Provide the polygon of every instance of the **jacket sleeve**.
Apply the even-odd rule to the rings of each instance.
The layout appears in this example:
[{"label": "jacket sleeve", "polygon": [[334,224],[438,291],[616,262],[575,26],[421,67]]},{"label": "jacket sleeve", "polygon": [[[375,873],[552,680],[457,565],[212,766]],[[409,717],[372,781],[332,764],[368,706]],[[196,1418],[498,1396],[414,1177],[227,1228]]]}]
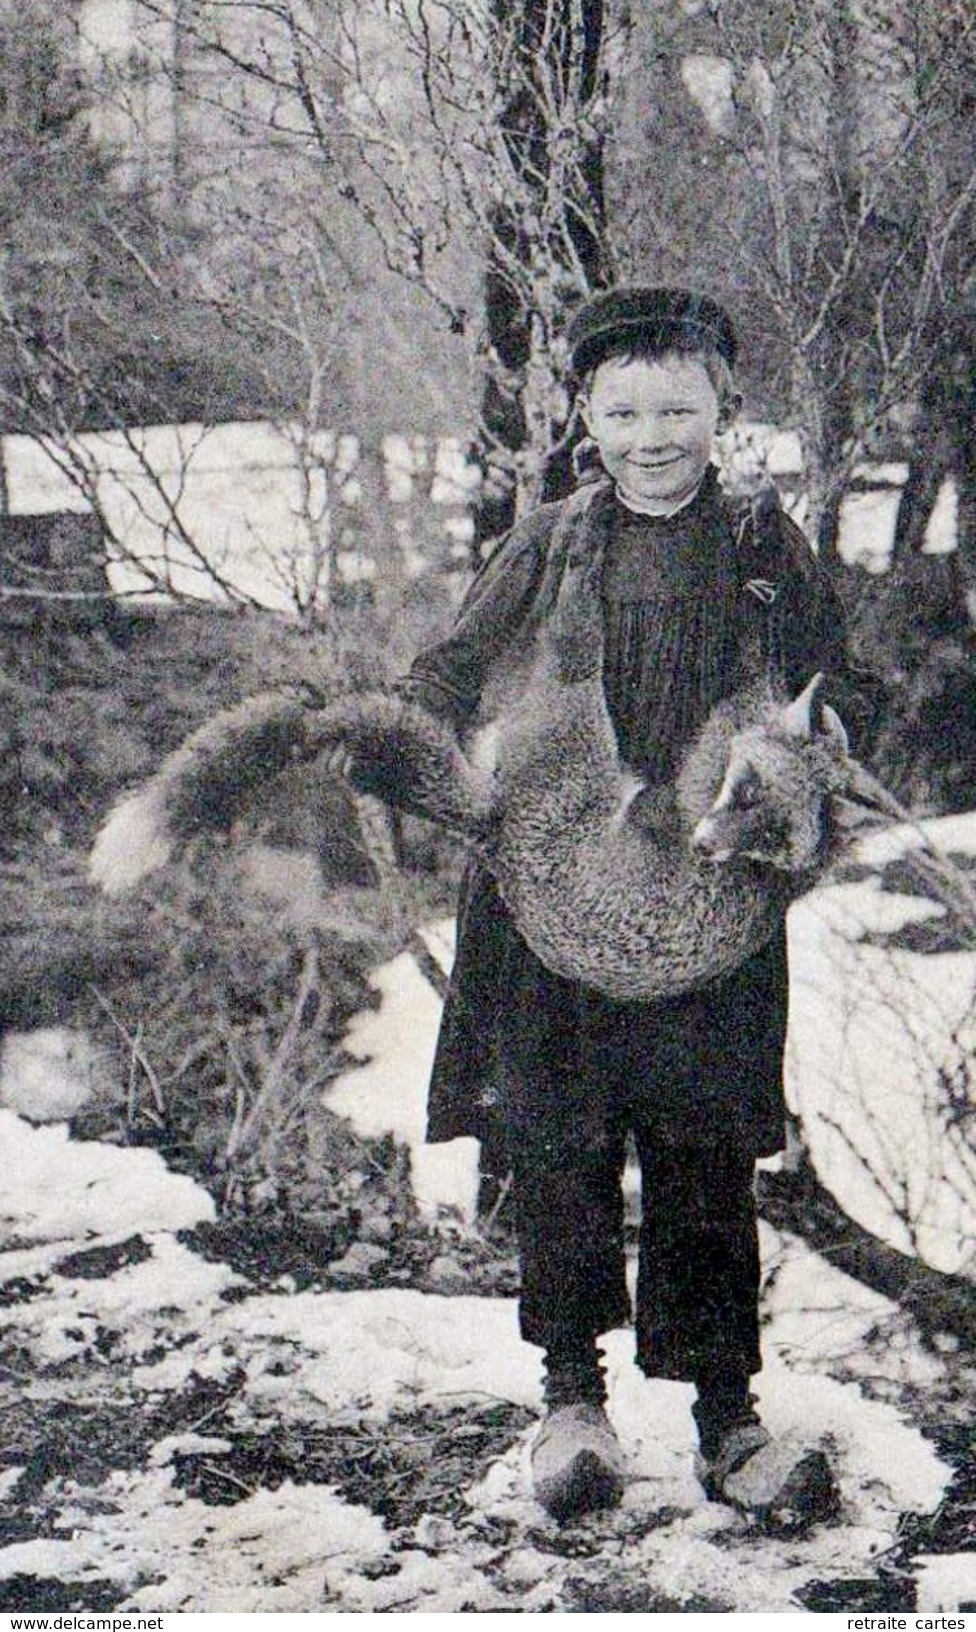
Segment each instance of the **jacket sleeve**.
[{"label": "jacket sleeve", "polygon": [[523,520],[500,542],[474,581],[460,609],[453,628],[445,639],[421,652],[396,687],[399,693],[461,729],[477,710],[483,685],[493,662],[526,624],[539,586],[557,507],[548,505]]},{"label": "jacket sleeve", "polygon": [[[491,663],[526,623],[543,570],[556,507],[547,506],[523,520],[501,540],[476,577],[463,602],[451,632],[443,640],[421,651],[393,689],[405,702],[414,703],[460,731],[476,712]],[[355,756],[345,772],[350,783],[360,793],[373,795],[396,805],[405,791],[399,787],[396,766],[388,762],[384,766]]]}]

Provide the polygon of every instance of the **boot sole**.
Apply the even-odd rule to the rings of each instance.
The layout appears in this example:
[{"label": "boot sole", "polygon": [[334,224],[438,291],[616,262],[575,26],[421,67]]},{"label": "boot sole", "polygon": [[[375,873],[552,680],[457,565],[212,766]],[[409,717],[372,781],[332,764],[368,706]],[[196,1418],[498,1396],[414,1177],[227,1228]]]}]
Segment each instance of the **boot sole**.
[{"label": "boot sole", "polygon": [[734,1483],[735,1473],[720,1482],[706,1474],[701,1481],[709,1499],[736,1508],[767,1533],[796,1535],[821,1522],[827,1522],[837,1517],[840,1509],[840,1495],[829,1460],[822,1451],[812,1450],[801,1458],[772,1498],[767,1502],[737,1500],[729,1487]]},{"label": "boot sole", "polygon": [[538,1501],[552,1517],[561,1522],[618,1506],[623,1496],[624,1482],[619,1472],[607,1466],[595,1452],[586,1450],[579,1453],[558,1481],[550,1488],[536,1486],[535,1494]]},{"label": "boot sole", "polygon": [[837,1517],[840,1507],[839,1491],[829,1461],[822,1451],[812,1451],[802,1459],[774,1501],[759,1517],[764,1529],[781,1533],[797,1534],[819,1522],[825,1522]]}]

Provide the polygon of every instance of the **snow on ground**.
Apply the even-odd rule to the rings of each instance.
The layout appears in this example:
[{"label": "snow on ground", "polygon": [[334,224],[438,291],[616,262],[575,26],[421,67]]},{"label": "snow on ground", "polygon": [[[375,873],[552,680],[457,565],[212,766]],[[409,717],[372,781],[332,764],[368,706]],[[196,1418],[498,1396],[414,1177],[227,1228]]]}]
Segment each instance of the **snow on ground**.
[{"label": "snow on ground", "polygon": [[[109,561],[109,580],[118,594],[143,595],[150,586],[138,563],[146,563],[155,579],[162,572],[175,591],[212,599],[223,599],[199,562],[205,561],[237,590],[271,609],[293,612],[296,586],[307,593],[337,499],[348,505],[362,498],[356,472],[360,452],[357,438],[325,430],[307,439],[300,427],[257,421],[214,425],[168,424],[83,434],[69,440],[61,458],[36,437],[16,435],[0,438],[11,510],[15,515],[88,510],[93,493],[115,539],[125,540],[125,556]],[[411,438],[384,437],[383,460],[387,489],[394,504],[423,493],[446,537],[468,537],[470,494],[479,481],[459,438],[441,437],[419,457]],[[338,565],[347,582],[376,571],[358,552],[339,550]],[[419,550],[404,548],[404,567],[412,576],[428,564]],[[88,480],[86,492],[65,470],[65,459]]]},{"label": "snow on ground", "polygon": [[[343,1040],[348,1053],[361,1062],[338,1077],[327,1093],[327,1104],[339,1114],[348,1117],[360,1132],[369,1136],[391,1133],[410,1146],[412,1180],[418,1203],[428,1216],[452,1209],[468,1222],[474,1219],[478,1185],[478,1148],[475,1140],[462,1139],[443,1146],[424,1144],[426,1098],[441,1007],[440,999],[408,951],[374,972],[371,982],[381,997],[378,1009],[355,1016]],[[453,925],[442,921],[422,933],[425,944],[442,969],[449,970],[453,949]]]},{"label": "snow on ground", "polygon": [[[356,470],[359,453],[356,438],[324,431],[307,442],[299,428],[246,421],[224,425],[174,424],[82,434],[68,445],[68,459],[85,475],[115,538],[126,540],[126,557],[109,563],[110,580],[119,593],[140,595],[150,587],[138,561],[167,572],[174,589],[202,597],[220,597],[194,551],[237,588],[268,607],[292,611],[295,585],[306,589],[336,502],[356,504],[362,496]],[[383,450],[387,491],[396,506],[422,493],[463,555],[470,535],[470,499],[479,479],[458,438],[439,438],[435,449],[419,451],[414,439],[388,435]],[[838,547],[843,559],[874,574],[889,565],[896,512],[908,467],[902,463],[860,465],[853,474],[860,487],[846,494],[841,507]],[[10,510],[18,515],[89,509],[89,499],[41,440],[18,435],[1,438]],[[800,445],[796,434],[762,422],[740,421],[716,445],[720,464],[733,469],[743,462],[776,477],[792,514],[803,525],[807,507]],[[944,554],[956,546],[957,491],[949,477],[942,483],[925,532],[924,550]],[[338,566],[347,582],[375,573],[375,563],[356,551],[338,551]],[[423,571],[426,557],[405,541],[404,567],[411,576]],[[307,460],[308,486],[302,481],[301,459]],[[194,541],[193,553],[180,542],[183,534]]]},{"label": "snow on ground", "polygon": [[89,1100],[97,1083],[109,1081],[110,1062],[84,1031],[60,1025],[36,1028],[28,1032],[6,1031],[0,1040],[0,1105],[41,1122],[58,1122],[75,1115]]},{"label": "snow on ground", "polygon": [[[861,479],[885,483],[870,490],[846,494],[841,504],[838,549],[842,559],[872,574],[883,573],[890,564],[892,543],[900,496],[900,487],[907,477],[907,466],[861,467]],[[950,477],[941,485],[926,526],[922,548],[925,554],[943,555],[955,548],[958,500],[956,482]]]},{"label": "snow on ground", "polygon": [[923,1614],[951,1614],[953,1610],[976,1610],[976,1553],[966,1553],[920,1557],[917,1561],[919,1577],[917,1604],[918,1611]]},{"label": "snow on ground", "polygon": [[[876,878],[821,888],[797,905],[790,914],[791,998],[787,1077],[791,1100],[800,1113],[819,1173],[851,1216],[891,1244],[947,1272],[972,1271],[976,1246],[976,1155],[964,1109],[973,1102],[973,1050],[976,1043],[976,957],[970,953],[919,954],[865,943],[867,933],[884,935],[941,911],[921,898],[882,892]],[[928,841],[945,852],[976,853],[976,817],[957,816],[881,832],[860,844],[859,858],[875,867]]]},{"label": "snow on ground", "polygon": [[[631,1583],[671,1604],[698,1602],[741,1611],[796,1609],[795,1591],[808,1581],[864,1575],[893,1539],[901,1512],[934,1510],[950,1471],[894,1404],[864,1397],[858,1378],[866,1373],[924,1385],[938,1370],[888,1303],[856,1286],[798,1243],[766,1232],[768,1364],[759,1382],[762,1407],[773,1430],[830,1446],[845,1496],[842,1520],[798,1542],[756,1537],[728,1510],[705,1501],[692,1473],[690,1390],[642,1378],[632,1363],[633,1334],[617,1331],[607,1339],[611,1412],[631,1461],[632,1480],[621,1511],[580,1528],[581,1547],[568,1547],[530,1498],[526,1473],[531,1427],[464,1492],[467,1517],[427,1516],[399,1531],[328,1485],[260,1487],[232,1506],[211,1506],[181,1488],[174,1469],[189,1442],[163,1434],[138,1467],[119,1468],[94,1489],[64,1479],[54,1534],[0,1548],[0,1583],[25,1576],[117,1584],[120,1605],[147,1611],[356,1611],[579,1608],[589,1594],[623,1592]],[[296,1293],[288,1283],[257,1293],[224,1265],[204,1263],[171,1232],[211,1213],[209,1198],[191,1182],[170,1176],[150,1153],[67,1141],[62,1129],[31,1129],[8,1113],[0,1118],[8,1186],[0,1229],[0,1281],[23,1275],[23,1240],[49,1253],[27,1297],[0,1309],[0,1343],[15,1337],[38,1389],[55,1387],[51,1367],[66,1360],[99,1365],[102,1389],[109,1355],[125,1402],[166,1400],[201,1379],[243,1378],[235,1407],[239,1422],[275,1435],[354,1420],[385,1425],[394,1413],[445,1410],[462,1400],[492,1400],[539,1408],[538,1354],[519,1340],[513,1300],[431,1296],[407,1288]],[[75,1265],[66,1248],[114,1241],[138,1231],[150,1253],[102,1275]],[[203,1420],[196,1429],[208,1459],[218,1463],[225,1449]],[[943,1606],[954,1590],[942,1572],[930,1590]]]},{"label": "snow on ground", "polygon": [[1,1579],[30,1574],[79,1584],[90,1578],[117,1581],[123,1593],[136,1576],[149,1576],[154,1583],[125,1597],[127,1606],[153,1612],[194,1609],[206,1613],[301,1612],[321,1606],[326,1573],[354,1569],[384,1554],[389,1543],[382,1522],[367,1511],[345,1503],[328,1488],[289,1485],[272,1492],[263,1490],[230,1509],[214,1508],[174,1493],[169,1469],[142,1475],[120,1474],[107,1482],[104,1498],[112,1513],[92,1515],[67,1503],[64,1515],[68,1539],[44,1539],[17,1544],[0,1553]]},{"label": "snow on ground", "polygon": [[4,1280],[35,1271],[56,1259],[69,1245],[119,1242],[136,1232],[175,1231],[215,1217],[213,1199],[190,1179],[169,1172],[159,1155],[148,1150],[126,1150],[93,1142],[84,1144],[70,1143],[65,1124],[34,1129],[9,1110],[0,1110],[0,1169],[5,1174],[0,1207],[0,1272]]}]

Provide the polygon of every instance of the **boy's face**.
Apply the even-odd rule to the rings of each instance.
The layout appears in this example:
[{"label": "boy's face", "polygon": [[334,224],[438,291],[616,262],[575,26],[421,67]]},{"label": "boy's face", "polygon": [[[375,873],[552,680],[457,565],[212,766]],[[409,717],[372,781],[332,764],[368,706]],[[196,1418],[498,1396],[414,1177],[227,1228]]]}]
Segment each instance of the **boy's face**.
[{"label": "boy's face", "polygon": [[589,433],[599,447],[602,463],[623,497],[642,509],[665,511],[676,506],[694,492],[707,468],[719,420],[719,399],[702,358],[672,352],[654,360],[610,358],[599,364],[578,404]]}]

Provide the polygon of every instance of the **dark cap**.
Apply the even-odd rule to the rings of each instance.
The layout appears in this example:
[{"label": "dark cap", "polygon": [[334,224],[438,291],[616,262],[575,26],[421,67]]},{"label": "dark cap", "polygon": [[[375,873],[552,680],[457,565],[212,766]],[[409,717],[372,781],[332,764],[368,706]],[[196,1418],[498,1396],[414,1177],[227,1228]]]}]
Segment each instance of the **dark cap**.
[{"label": "dark cap", "polygon": [[683,350],[711,347],[732,367],[738,350],[733,324],[724,309],[710,298],[684,289],[623,286],[595,295],[573,314],[565,332],[572,366],[577,373],[584,373],[613,353],[623,350],[643,339],[661,347],[662,352],[674,344]]}]

